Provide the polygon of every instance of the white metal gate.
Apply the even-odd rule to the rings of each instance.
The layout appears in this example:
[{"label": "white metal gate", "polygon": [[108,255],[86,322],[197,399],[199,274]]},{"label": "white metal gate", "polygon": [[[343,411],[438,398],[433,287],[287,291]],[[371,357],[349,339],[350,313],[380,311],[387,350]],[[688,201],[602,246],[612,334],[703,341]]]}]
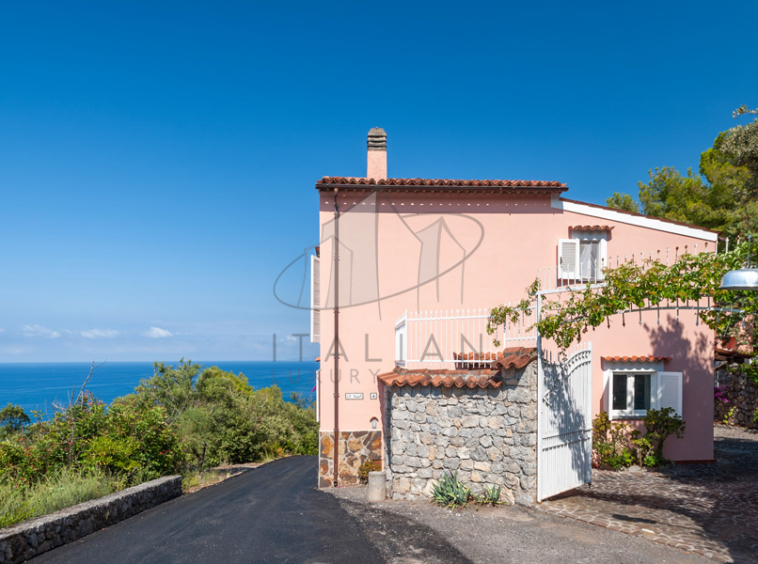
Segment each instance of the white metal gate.
[{"label": "white metal gate", "polygon": [[538,502],[542,500],[587,483],[591,482],[592,432],[592,344],[577,346],[562,362],[557,356],[548,357],[541,351],[539,363],[538,398],[538,436],[537,453],[538,459],[537,490]]}]

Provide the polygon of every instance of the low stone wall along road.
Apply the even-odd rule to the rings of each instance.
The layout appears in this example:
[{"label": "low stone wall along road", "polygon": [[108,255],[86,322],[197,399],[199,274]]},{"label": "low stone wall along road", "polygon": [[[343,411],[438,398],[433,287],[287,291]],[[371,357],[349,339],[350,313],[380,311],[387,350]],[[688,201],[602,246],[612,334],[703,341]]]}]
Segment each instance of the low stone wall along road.
[{"label": "low stone wall along road", "polygon": [[[317,459],[312,457],[292,457],[275,461],[190,495],[182,496],[115,525],[32,559],[34,563],[108,564],[255,563],[353,563],[372,564],[386,561],[367,538],[359,523],[341,508],[337,498],[316,489]],[[432,560],[440,562],[466,562],[441,539],[430,550],[439,554]]]}]

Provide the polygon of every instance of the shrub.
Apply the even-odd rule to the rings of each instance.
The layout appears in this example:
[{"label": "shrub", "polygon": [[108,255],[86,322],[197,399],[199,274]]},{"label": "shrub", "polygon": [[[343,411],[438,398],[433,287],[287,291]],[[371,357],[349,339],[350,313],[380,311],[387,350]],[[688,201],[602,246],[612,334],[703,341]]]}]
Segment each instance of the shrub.
[{"label": "shrub", "polygon": [[593,421],[593,453],[596,465],[616,470],[636,464],[652,467],[660,466],[668,462],[663,456],[663,446],[666,439],[673,434],[681,439],[685,429],[685,424],[680,416],[671,408],[650,409],[642,420],[645,427],[645,434],[633,429],[628,423],[621,421],[611,421],[606,411],[601,411]]},{"label": "shrub", "polygon": [[652,447],[650,451],[644,454],[643,458],[653,456],[652,462],[656,463],[647,465],[661,465],[667,462],[663,455],[663,449],[665,440],[673,434],[679,438],[683,437],[686,425],[673,408],[668,407],[660,409],[649,409],[643,420],[646,429],[646,433],[645,437],[649,442]]},{"label": "shrub", "polygon": [[364,484],[368,482],[369,473],[375,471],[381,471],[381,461],[377,460],[367,460],[359,466],[358,474],[360,482]]},{"label": "shrub", "polygon": [[502,504],[505,502],[500,501],[501,490],[501,486],[494,486],[491,488],[485,484],[483,493],[474,496],[474,499],[477,504],[484,505],[491,505],[493,506]]},{"label": "shrub", "polygon": [[435,504],[442,505],[449,508],[453,508],[465,505],[468,501],[470,496],[470,489],[457,479],[457,470],[453,474],[447,473],[434,485],[433,492],[433,501]]},{"label": "shrub", "polygon": [[593,421],[593,452],[596,465],[600,467],[606,467],[615,470],[631,466],[636,459],[631,445],[631,439],[634,432],[628,424],[621,421],[611,421],[606,411],[601,411]]}]

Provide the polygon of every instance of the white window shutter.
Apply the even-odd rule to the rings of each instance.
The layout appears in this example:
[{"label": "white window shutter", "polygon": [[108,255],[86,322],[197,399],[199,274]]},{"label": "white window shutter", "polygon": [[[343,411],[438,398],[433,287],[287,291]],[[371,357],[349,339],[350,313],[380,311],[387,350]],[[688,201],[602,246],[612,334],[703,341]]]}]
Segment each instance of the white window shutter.
[{"label": "white window shutter", "polygon": [[656,372],[651,375],[650,387],[651,393],[651,400],[650,404],[652,409],[660,409],[660,379],[659,374],[660,373]]},{"label": "white window shutter", "polygon": [[670,407],[674,409],[678,415],[682,416],[682,384],[683,374],[680,372],[658,372],[658,393],[659,409]]},{"label": "white window shutter", "polygon": [[311,265],[310,319],[311,323],[310,340],[313,343],[320,343],[320,296],[320,260],[316,255],[311,255]]},{"label": "white window shutter", "polygon": [[603,372],[604,376],[605,384],[604,388],[605,392],[605,409],[607,413],[610,420],[613,420],[612,411],[613,382],[613,374],[611,370],[606,370]]},{"label": "white window shutter", "polygon": [[608,267],[607,250],[607,240],[603,239],[599,239],[599,252],[597,274],[597,280],[602,282],[605,278],[603,271],[603,269]]},{"label": "white window shutter", "polygon": [[580,241],[577,239],[559,239],[558,244],[558,252],[559,278],[563,280],[575,280],[581,277],[579,275]]}]

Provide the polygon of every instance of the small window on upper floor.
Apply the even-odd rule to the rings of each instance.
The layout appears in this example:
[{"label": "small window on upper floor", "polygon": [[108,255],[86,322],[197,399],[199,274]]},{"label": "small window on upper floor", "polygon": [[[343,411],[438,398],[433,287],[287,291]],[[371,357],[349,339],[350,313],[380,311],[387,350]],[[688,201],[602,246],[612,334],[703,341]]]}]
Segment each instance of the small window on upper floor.
[{"label": "small window on upper floor", "polygon": [[574,227],[570,229],[570,239],[559,239],[558,251],[559,273],[559,279],[566,281],[604,281],[603,269],[607,266],[607,247],[608,235],[611,228],[607,226],[586,226],[582,228]]}]

